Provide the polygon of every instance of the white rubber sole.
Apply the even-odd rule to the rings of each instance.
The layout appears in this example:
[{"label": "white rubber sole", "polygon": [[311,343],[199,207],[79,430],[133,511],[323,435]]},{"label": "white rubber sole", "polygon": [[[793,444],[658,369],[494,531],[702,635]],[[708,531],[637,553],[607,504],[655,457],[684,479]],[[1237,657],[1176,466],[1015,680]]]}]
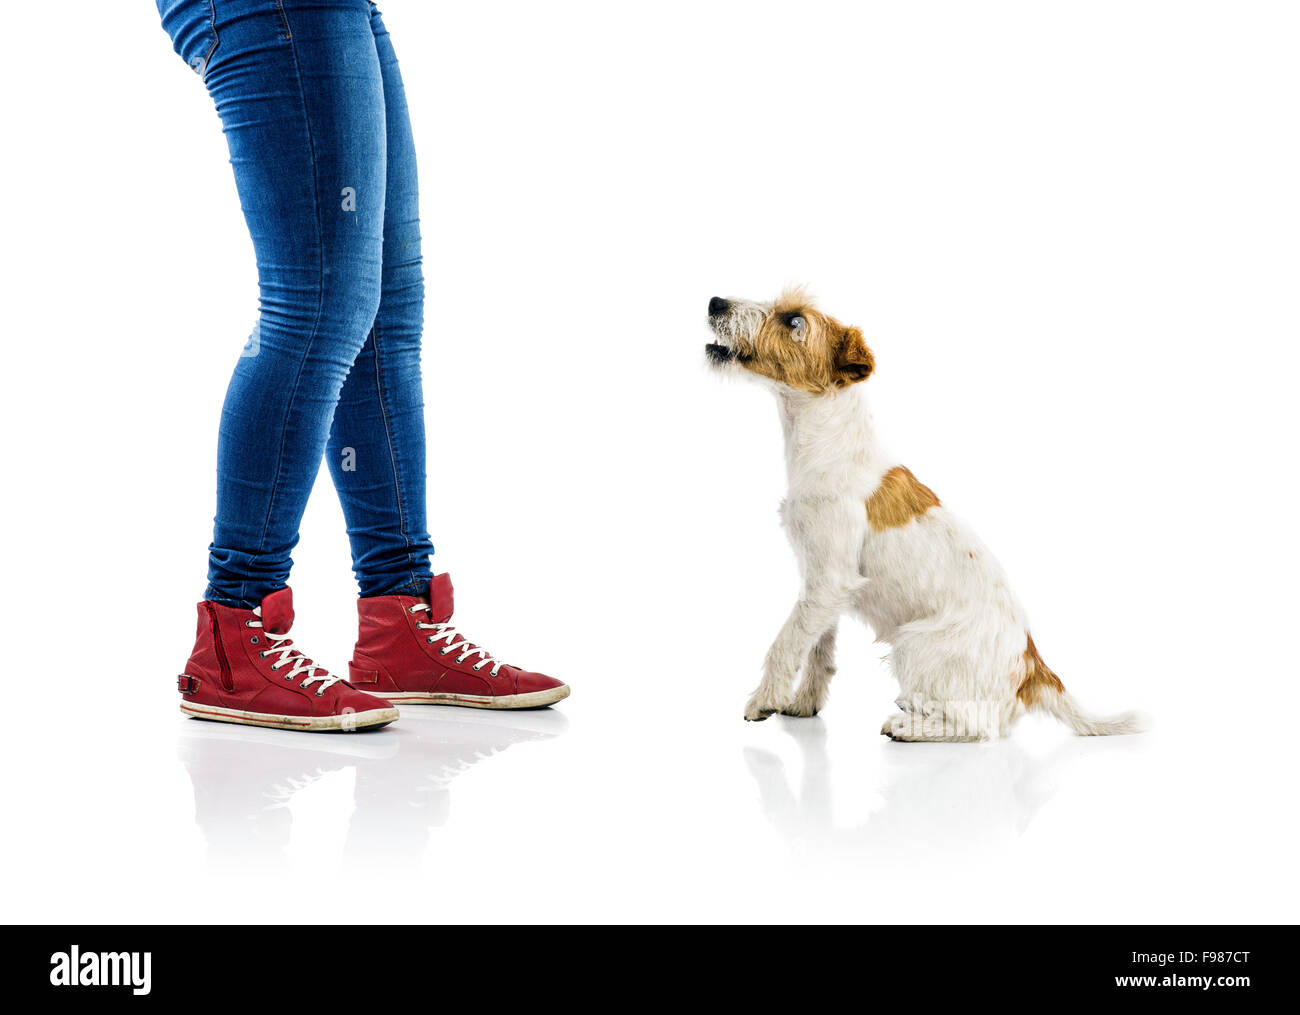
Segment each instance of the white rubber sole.
[{"label": "white rubber sole", "polygon": [[446,705],[499,710],[534,708],[547,706],[566,698],[570,692],[569,686],[564,684],[554,688],[521,694],[498,696],[427,692],[374,692],[395,705]]},{"label": "white rubber sole", "polygon": [[311,717],[270,714],[240,710],[213,705],[201,705],[182,702],[179,709],[189,717],[244,725],[314,732],[349,731],[365,728],[381,727],[398,719],[400,714],[397,708],[379,708],[336,715]]}]

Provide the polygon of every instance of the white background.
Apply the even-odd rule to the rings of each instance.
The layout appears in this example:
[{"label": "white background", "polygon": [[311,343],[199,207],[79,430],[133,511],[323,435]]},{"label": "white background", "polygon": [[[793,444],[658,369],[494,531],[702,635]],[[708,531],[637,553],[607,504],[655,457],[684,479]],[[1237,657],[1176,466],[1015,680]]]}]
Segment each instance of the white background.
[{"label": "white background", "polygon": [[[330,738],[211,726],[180,718],[173,684],[190,648],[214,500],[215,425],[228,376],[256,314],[256,273],[215,111],[142,2],[40,4],[0,38],[4,195],[4,579],[3,898],[9,920],[461,920],[1268,921],[1295,919],[1296,528],[1294,455],[1300,256],[1299,17],[1290,3],[415,3],[384,4],[406,80],[420,153],[428,293],[425,364],[435,565],[454,574],[461,627],[502,657],[564,677],[575,690],[555,711],[508,715],[426,708],[379,735]],[[776,413],[766,391],[718,381],[702,364],[710,295],[770,298],[789,281],[808,282],[825,310],[863,328],[878,357],[869,392],[890,446],[999,553],[1031,614],[1037,644],[1077,697],[1096,710],[1143,707],[1157,723],[1145,737],[1083,741],[1036,720],[999,745],[895,745],[876,734],[896,692],[865,629],[846,624],[831,704],[818,719],[743,724],[740,710],[797,584],[775,511],[784,484]],[[298,644],[333,669],[345,668],[354,635],[354,593],[341,514],[324,472],[305,518],[294,577]]]}]

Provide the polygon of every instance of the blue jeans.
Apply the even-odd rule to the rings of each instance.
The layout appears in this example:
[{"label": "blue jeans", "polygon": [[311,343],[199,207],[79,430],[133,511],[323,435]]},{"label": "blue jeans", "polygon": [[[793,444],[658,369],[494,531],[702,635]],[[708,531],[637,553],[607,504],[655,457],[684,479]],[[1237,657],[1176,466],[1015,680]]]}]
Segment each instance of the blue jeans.
[{"label": "blue jeans", "polygon": [[361,595],[418,594],[427,588],[433,547],[426,529],[425,446],[420,358],[423,298],[415,152],[405,97],[394,51],[378,10],[367,0],[156,0],[164,26],[181,57],[202,77],[220,115],[258,265],[261,316],[234,370],[222,411],[218,441],[217,504],[206,598],[247,609],[287,583],[304,508],[324,453],[343,507]]}]

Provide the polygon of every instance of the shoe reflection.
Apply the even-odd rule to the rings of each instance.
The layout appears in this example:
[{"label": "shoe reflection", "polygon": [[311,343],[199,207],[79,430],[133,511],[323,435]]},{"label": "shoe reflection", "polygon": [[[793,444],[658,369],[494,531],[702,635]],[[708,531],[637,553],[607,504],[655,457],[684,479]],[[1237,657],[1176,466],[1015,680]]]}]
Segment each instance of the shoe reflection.
[{"label": "shoe reflection", "polygon": [[354,805],[348,824],[345,856],[354,860],[418,859],[427,845],[432,829],[447,824],[450,812],[450,786],[458,774],[513,745],[559,736],[569,724],[561,712],[550,710],[496,712],[433,708],[404,710],[400,723],[378,732],[345,734],[308,734],[187,719],[182,722],[179,750],[181,761],[193,784],[196,823],[208,846],[210,862],[223,866],[251,862],[274,865],[288,862],[293,797],[321,778],[346,769],[355,769]]},{"label": "shoe reflection", "polygon": [[744,759],[759,789],[761,809],[769,823],[791,843],[847,859],[865,855],[876,859],[915,858],[921,854],[948,855],[1002,842],[1022,835],[1044,803],[1055,795],[1063,772],[1085,753],[1130,750],[1135,738],[1070,738],[1042,756],[1034,756],[1010,738],[988,744],[881,744],[881,770],[862,791],[873,802],[866,820],[841,825],[836,821],[826,727],[820,716],[809,719],[782,719],[781,726],[797,745],[802,769],[797,788],[787,776],[785,764],[774,751],[745,747]]}]

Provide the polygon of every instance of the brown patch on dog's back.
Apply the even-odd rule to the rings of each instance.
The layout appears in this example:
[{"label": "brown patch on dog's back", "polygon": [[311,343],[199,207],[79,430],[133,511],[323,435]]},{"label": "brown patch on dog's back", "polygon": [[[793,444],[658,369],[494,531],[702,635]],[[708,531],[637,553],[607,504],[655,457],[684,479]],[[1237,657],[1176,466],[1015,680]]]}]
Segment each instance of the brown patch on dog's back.
[{"label": "brown patch on dog's back", "polygon": [[886,472],[879,486],[866,503],[868,521],[872,529],[878,531],[901,526],[922,515],[932,507],[942,506],[934,492],[923,484],[905,467],[900,465]]},{"label": "brown patch on dog's back", "polygon": [[1032,635],[1027,635],[1027,645],[1023,655],[1025,670],[1021,683],[1017,690],[1017,698],[1027,707],[1036,704],[1043,692],[1048,690],[1064,694],[1065,688],[1058,676],[1045,664],[1036,647]]}]

